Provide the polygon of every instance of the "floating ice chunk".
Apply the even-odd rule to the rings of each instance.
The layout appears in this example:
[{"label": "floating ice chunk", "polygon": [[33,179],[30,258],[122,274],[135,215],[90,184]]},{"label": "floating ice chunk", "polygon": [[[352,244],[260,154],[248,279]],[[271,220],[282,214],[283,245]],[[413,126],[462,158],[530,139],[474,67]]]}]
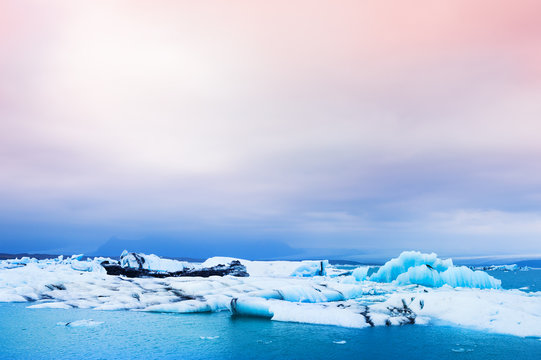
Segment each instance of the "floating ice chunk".
[{"label": "floating ice chunk", "polygon": [[93,266],[92,262],[88,261],[86,261],[72,260],[70,266],[71,264],[71,268],[78,271],[92,271],[93,267]]},{"label": "floating ice chunk", "polygon": [[131,253],[126,250],[124,250],[121,255],[120,260],[121,266],[127,268],[151,270],[152,271],[159,271],[174,272],[183,271],[188,264],[185,262],[169,259],[161,258],[153,254]]},{"label": "floating ice chunk", "polygon": [[56,324],[60,326],[77,327],[92,327],[97,326],[103,324],[103,322],[97,321],[95,321],[91,319],[82,319],[84,320],[80,320],[69,322],[59,322]]},{"label": "floating ice chunk", "polygon": [[270,305],[268,300],[260,298],[246,296],[234,299],[231,302],[231,310],[233,314],[238,315],[260,317],[267,318],[271,318],[275,315],[270,309]]},{"label": "floating ice chunk", "polygon": [[300,266],[290,275],[293,276],[301,277],[326,276],[326,269],[329,264],[328,260],[324,260],[320,261],[303,261],[301,266]]},{"label": "floating ice chunk", "polygon": [[444,271],[453,266],[452,259],[440,260],[435,253],[426,254],[416,251],[406,251],[401,253],[399,257],[391,259],[378,269],[379,270],[370,277],[370,281],[385,282],[390,282],[396,279],[399,275],[408,271],[408,269],[414,267],[422,265],[428,265],[432,268],[438,271]]},{"label": "floating ice chunk", "polygon": [[228,309],[229,301],[221,303],[215,302],[209,302],[202,300],[186,300],[184,301],[152,305],[142,310],[144,311],[153,312],[180,313],[195,313],[214,312]]},{"label": "floating ice chunk", "polygon": [[362,267],[358,267],[352,271],[352,275],[355,279],[357,281],[363,281],[367,279],[369,269],[371,268],[367,266],[360,266]]},{"label": "floating ice chunk", "polygon": [[219,338],[221,336],[200,336],[200,339],[205,340],[214,340]]},{"label": "floating ice chunk", "polygon": [[346,344],[346,341],[345,340],[342,340],[338,341],[333,341],[334,344]]},{"label": "floating ice chunk", "polygon": [[44,302],[46,303],[42,303],[29,306],[26,308],[37,309],[49,308],[56,309],[69,309],[73,308],[73,307],[63,302]]}]

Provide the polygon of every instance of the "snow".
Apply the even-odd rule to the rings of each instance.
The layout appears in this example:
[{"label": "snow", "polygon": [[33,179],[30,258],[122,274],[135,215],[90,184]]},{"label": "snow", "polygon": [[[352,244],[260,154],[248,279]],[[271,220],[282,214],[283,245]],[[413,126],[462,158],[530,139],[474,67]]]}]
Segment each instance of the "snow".
[{"label": "snow", "polygon": [[[412,324],[451,325],[513,335],[541,337],[541,292],[527,292],[501,289],[499,281],[484,272],[453,266],[452,261],[438,259],[436,255],[407,252],[388,262],[368,279],[368,266],[357,267],[349,276],[331,276],[343,272],[324,261],[257,261],[239,260],[246,266],[251,277],[213,276],[206,278],[195,277],[133,278],[107,275],[99,264],[106,258],[83,259],[81,255],[70,257],[40,260],[22,259],[0,261],[0,302],[27,302],[32,312],[45,308],[63,309],[126,310],[172,313],[186,313],[228,311],[241,316],[254,316],[279,321],[320,324],[359,328],[379,326]],[[207,267],[228,263],[235,259],[219,257],[209,259],[202,264],[192,264],[159,258],[155,255],[137,254],[145,259],[145,264],[154,270],[173,269],[184,267]],[[131,265],[136,258],[129,259],[129,253],[124,255],[126,267]],[[321,276],[319,272],[322,264],[327,276]],[[78,326],[76,322],[70,322],[67,326]]]}]

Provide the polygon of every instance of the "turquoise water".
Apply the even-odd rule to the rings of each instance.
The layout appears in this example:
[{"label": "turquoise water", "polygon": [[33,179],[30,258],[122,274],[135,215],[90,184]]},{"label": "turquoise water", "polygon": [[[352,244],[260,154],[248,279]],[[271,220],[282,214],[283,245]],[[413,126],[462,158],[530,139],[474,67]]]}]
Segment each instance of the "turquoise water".
[{"label": "turquoise water", "polygon": [[[27,304],[0,304],[0,358],[5,359],[245,359],[272,359],[276,358],[295,359],[441,359],[541,359],[541,340],[491,334],[451,327],[413,325],[398,327],[382,327],[359,329],[350,329],[331,326],[285,323],[254,318],[233,318],[226,312],[211,314],[158,314],[128,311],[116,311],[110,312],[79,309],[64,310],[56,309],[26,309]],[[92,327],[66,327],[57,323],[91,318],[104,324]],[[345,344],[333,343],[345,340]]]},{"label": "turquoise water", "polygon": [[[0,359],[7,359],[255,359],[395,359],[514,359],[541,359],[541,340],[493,334],[447,326],[426,326],[414,325],[352,329],[328,326],[276,322],[257,318],[233,317],[227,312],[208,314],[160,314],[129,311],[99,311],[80,309],[27,309],[28,303],[0,303]],[[517,288],[528,287],[529,291],[539,291],[541,270],[524,272],[491,272],[492,276],[502,279],[504,288]],[[93,327],[70,327],[56,324],[82,320],[91,319],[104,323]]]},{"label": "turquoise water", "polygon": [[490,275],[501,280],[502,282],[502,287],[505,289],[521,289],[522,291],[529,292],[541,291],[541,270],[532,270],[528,271],[487,271]]}]

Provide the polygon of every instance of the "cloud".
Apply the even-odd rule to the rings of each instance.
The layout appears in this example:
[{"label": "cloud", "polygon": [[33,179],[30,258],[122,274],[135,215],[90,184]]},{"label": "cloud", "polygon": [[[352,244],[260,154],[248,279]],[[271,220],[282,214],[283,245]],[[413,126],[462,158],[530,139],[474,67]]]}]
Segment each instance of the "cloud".
[{"label": "cloud", "polygon": [[[541,28],[535,18],[538,2],[523,1],[511,7],[502,2],[437,4],[423,1],[416,6],[384,1],[373,5],[347,1],[342,8],[330,3],[299,2],[298,8],[288,4],[241,3],[204,5],[163,2],[152,4],[78,2],[69,5],[59,1],[33,12],[25,11],[27,4],[4,4],[17,21],[1,22],[11,35],[0,37],[0,48],[7,55],[0,60],[0,208],[2,219],[23,228],[29,224],[56,224],[51,231],[62,234],[62,223],[69,224],[71,234],[95,228],[96,239],[105,234],[141,238],[160,231],[179,232],[188,229],[212,230],[213,237],[224,229],[237,229],[239,234],[252,234],[256,228],[292,245],[367,247],[377,243],[383,247],[424,246],[450,248],[453,240],[465,245],[471,237],[494,237],[494,232],[473,231],[509,222],[508,234],[525,222],[515,246],[530,249],[538,228],[529,225],[539,206],[541,171],[537,165],[540,153],[541,79],[538,63]],[[453,214],[487,209],[508,216],[484,216],[481,225],[458,223]],[[467,251],[490,251],[488,239]],[[464,229],[463,239],[450,238],[453,226]],[[441,244],[430,243],[428,238],[441,235]]]}]

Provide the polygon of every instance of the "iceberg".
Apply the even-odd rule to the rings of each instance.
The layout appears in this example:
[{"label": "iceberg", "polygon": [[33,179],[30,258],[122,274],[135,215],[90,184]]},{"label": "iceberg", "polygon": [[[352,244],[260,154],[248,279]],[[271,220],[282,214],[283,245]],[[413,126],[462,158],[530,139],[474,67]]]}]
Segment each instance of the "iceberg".
[{"label": "iceberg", "polygon": [[100,263],[108,275],[123,275],[131,278],[140,277],[155,277],[159,278],[172,277],[198,277],[221,276],[228,275],[242,277],[249,276],[244,265],[241,264],[238,260],[234,260],[227,265],[221,264],[207,268],[199,265],[168,259],[164,259],[154,255],[149,255],[138,253],[134,253],[124,250],[120,258],[120,263],[109,259]]},{"label": "iceberg", "polygon": [[290,276],[304,277],[326,276],[327,272],[325,271],[329,264],[328,260],[324,260],[320,261],[303,261],[302,265],[297,268]]},{"label": "iceberg", "polygon": [[474,271],[465,266],[455,267],[450,259],[443,260],[439,259],[435,253],[425,254],[414,251],[402,252],[399,257],[392,259],[379,268],[377,272],[370,277],[370,281],[383,282],[391,282],[397,285],[420,285],[430,287],[440,287],[446,285],[453,287],[462,287],[486,289],[491,288],[497,289],[501,287],[501,281],[493,277],[482,271]]},{"label": "iceberg", "polygon": [[465,266],[457,267],[451,267],[444,271],[440,272],[425,265],[409,268],[407,272],[400,274],[393,283],[400,285],[406,285],[415,284],[430,287],[440,287],[446,285],[453,287],[461,287],[487,289],[491,288],[496,289],[501,288],[501,281],[493,277],[482,271],[474,271]]},{"label": "iceberg", "polygon": [[174,272],[183,271],[187,264],[187,263],[180,261],[162,258],[153,254],[149,255],[131,252],[124,250],[120,257],[120,264],[123,268],[127,268],[143,270],[155,271]]},{"label": "iceberg", "polygon": [[422,265],[427,265],[431,268],[438,271],[444,271],[453,266],[453,263],[451,259],[443,260],[439,259],[436,253],[426,254],[416,251],[405,251],[400,254],[398,258],[393,258],[380,267],[377,272],[373,274],[370,278],[371,281],[384,282],[391,282],[396,279],[399,275],[408,271],[408,269],[414,267]]},{"label": "iceberg", "polygon": [[371,267],[365,266],[360,266],[362,267],[358,267],[353,270],[351,275],[355,278],[356,281],[363,281],[367,279],[368,277],[368,272],[370,268]]}]

